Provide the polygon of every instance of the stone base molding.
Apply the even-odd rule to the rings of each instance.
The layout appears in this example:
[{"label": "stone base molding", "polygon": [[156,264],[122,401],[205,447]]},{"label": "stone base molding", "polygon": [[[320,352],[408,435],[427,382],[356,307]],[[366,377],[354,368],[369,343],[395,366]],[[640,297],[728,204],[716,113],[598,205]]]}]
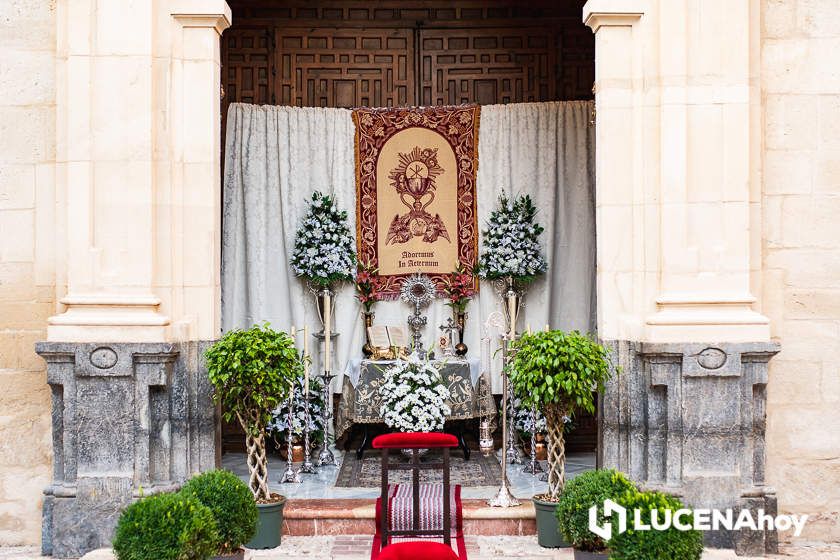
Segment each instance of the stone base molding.
[{"label": "stone base molding", "polygon": [[147,343],[74,343],[42,342],[35,349],[47,361],[47,380],[52,392],[53,482],[45,491],[42,527],[42,553],[59,557],[77,557],[110,543],[116,522],[122,509],[137,497],[174,489],[192,474],[218,465],[217,410],[211,400],[211,390],[201,357],[208,343],[194,342],[175,344]]},{"label": "stone base molding", "polygon": [[[767,363],[780,349],[776,343],[652,343],[625,341],[610,341],[620,371],[609,383],[599,406],[599,466],[619,468],[645,488],[659,490],[679,496],[691,507],[734,509],[763,509],[769,513],[776,511],[776,494],[765,483],[765,446]],[[705,533],[706,545],[722,548],[734,548],[740,554],[758,555],[777,551],[777,534],[750,531],[736,534],[721,531]]]}]

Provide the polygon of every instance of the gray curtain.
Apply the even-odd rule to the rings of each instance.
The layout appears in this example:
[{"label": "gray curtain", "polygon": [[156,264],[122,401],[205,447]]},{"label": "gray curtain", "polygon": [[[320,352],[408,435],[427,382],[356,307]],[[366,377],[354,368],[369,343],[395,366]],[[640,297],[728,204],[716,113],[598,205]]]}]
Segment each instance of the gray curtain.
[{"label": "gray curtain", "polygon": [[[318,326],[313,299],[287,266],[298,222],[314,189],[332,193],[350,216],[351,228],[355,228],[354,130],[349,110],[300,108],[232,104],[229,109],[225,156],[222,276],[222,319],[224,329],[248,327],[256,322],[269,321],[277,328]],[[502,189],[512,194],[530,194],[539,209],[538,220],[547,229],[543,236],[550,271],[529,288],[520,327],[595,330],[594,128],[590,123],[593,103],[576,101],[482,106],[481,112],[477,193],[480,227],[484,224]],[[492,285],[483,281],[479,294],[469,307],[465,341],[472,356],[482,356],[485,369],[489,370],[495,390],[499,390],[499,365],[483,336],[493,337],[498,331],[484,329],[488,315],[501,309],[501,302]],[[336,350],[339,372],[349,358],[359,356],[363,337],[359,306],[351,286],[344,286],[337,297],[336,329],[340,334]],[[410,310],[399,302],[379,302],[375,309],[377,323],[403,323]],[[439,300],[428,309],[427,343],[437,340],[438,328],[452,312]]]}]

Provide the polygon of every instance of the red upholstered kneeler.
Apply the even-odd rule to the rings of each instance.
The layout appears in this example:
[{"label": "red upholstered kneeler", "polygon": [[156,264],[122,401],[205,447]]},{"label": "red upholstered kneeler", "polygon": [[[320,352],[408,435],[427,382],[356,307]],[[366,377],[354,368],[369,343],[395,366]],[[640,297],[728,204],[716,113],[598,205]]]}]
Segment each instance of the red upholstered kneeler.
[{"label": "red upholstered kneeler", "polygon": [[413,541],[415,542],[407,542],[395,543],[386,547],[379,556],[378,560],[459,560],[459,558],[450,546],[435,542]]},{"label": "red upholstered kneeler", "polygon": [[[374,536],[371,556],[372,560],[391,558],[453,558],[467,559],[462,527],[462,511],[459,486],[450,489],[449,472],[449,450],[459,445],[456,437],[449,434],[437,433],[395,433],[378,436],[372,443],[374,449],[380,449],[382,454],[382,479],[381,494],[376,503],[376,532]],[[412,449],[412,462],[408,465],[390,465],[388,452],[392,449]],[[420,464],[418,449],[440,448],[443,454],[443,462]],[[412,484],[388,484],[388,470],[412,470]],[[443,471],[443,483],[419,483],[419,470],[439,468]],[[431,541],[443,537],[443,546],[452,554],[448,556],[425,556],[433,553],[435,548],[440,552],[446,552]],[[455,556],[450,545],[453,531],[459,555]],[[425,539],[418,542],[404,542],[392,544],[395,538],[402,540],[409,538]],[[386,551],[399,544],[399,548],[385,556]],[[429,547],[420,555],[417,551],[424,546]],[[411,549],[413,556],[403,556]]]}]

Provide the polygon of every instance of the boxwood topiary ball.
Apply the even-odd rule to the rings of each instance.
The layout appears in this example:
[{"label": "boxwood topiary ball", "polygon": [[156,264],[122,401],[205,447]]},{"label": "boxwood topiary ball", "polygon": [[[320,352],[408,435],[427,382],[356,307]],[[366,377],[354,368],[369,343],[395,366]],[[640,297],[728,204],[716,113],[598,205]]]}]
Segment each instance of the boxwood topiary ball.
[{"label": "boxwood topiary ball", "polygon": [[[696,530],[681,531],[672,525],[667,530],[633,530],[632,523],[626,532],[616,535],[608,542],[611,560],[647,560],[653,558],[660,560],[700,560],[703,552],[702,534]],[[658,492],[641,492],[637,490],[632,490],[616,501],[628,510],[629,520],[633,519],[633,511],[638,510],[641,521],[647,525],[651,525],[652,511],[656,510],[659,523],[663,523],[666,511],[674,512],[685,507],[677,498]]]},{"label": "boxwood topiary ball", "polygon": [[621,472],[611,469],[604,469],[584,472],[566,483],[556,510],[560,532],[575,548],[586,551],[598,551],[606,549],[606,542],[588,529],[589,519],[589,510],[593,505],[599,508],[598,523],[602,526],[605,521],[602,511],[604,501],[609,498],[616,501],[627,492],[635,489],[635,485]]},{"label": "boxwood topiary ball", "polygon": [[195,498],[181,494],[164,493],[150,496],[133,503],[124,510],[118,522],[113,543],[113,548],[119,560],[205,560],[217,552],[220,542],[212,512]]},{"label": "boxwood topiary ball", "polygon": [[225,553],[233,552],[251,539],[256,531],[258,512],[254,497],[247,484],[231,472],[223,470],[213,470],[201,474],[189,480],[180,492],[191,496],[210,509],[215,519],[222,544],[221,551]]}]

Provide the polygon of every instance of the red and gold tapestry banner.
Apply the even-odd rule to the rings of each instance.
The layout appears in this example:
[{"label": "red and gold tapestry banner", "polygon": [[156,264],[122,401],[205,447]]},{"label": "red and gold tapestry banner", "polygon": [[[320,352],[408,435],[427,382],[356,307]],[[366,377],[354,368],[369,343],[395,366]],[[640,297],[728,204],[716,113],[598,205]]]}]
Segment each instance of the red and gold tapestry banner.
[{"label": "red and gold tapestry banner", "polygon": [[452,107],[360,109],[352,111],[356,130],[357,230],[357,249],[360,262],[376,267],[382,281],[382,297],[389,300],[398,297],[404,277],[416,273],[428,274],[441,291],[444,276],[454,270],[458,262],[470,269],[477,260],[476,180],[480,107],[471,105]]}]

